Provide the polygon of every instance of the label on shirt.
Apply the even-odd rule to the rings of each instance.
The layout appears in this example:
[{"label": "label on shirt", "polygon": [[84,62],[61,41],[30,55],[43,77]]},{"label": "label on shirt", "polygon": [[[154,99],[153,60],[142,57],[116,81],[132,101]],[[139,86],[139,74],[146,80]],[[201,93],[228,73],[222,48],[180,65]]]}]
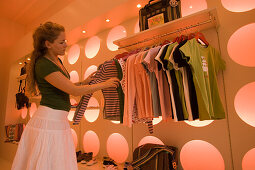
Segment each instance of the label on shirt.
[{"label": "label on shirt", "polygon": [[208,77],[208,65],[205,57],[203,56],[201,56],[202,62],[202,67],[206,77],[207,75]]}]

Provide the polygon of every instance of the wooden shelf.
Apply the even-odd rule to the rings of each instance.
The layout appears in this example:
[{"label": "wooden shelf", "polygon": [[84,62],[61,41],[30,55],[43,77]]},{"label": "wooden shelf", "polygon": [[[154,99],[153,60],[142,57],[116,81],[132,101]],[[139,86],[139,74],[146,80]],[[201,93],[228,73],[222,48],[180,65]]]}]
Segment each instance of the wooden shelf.
[{"label": "wooden shelf", "polygon": [[113,43],[119,46],[119,49],[124,48],[128,51],[143,47],[148,46],[162,42],[165,40],[170,40],[179,35],[179,33],[183,33],[184,34],[204,30],[218,26],[218,23],[217,12],[215,8],[214,9],[210,9],[204,10],[188,16],[183,17],[153,28],[146,30],[140,32],[128,37],[123,38],[119,40],[114,41]]}]

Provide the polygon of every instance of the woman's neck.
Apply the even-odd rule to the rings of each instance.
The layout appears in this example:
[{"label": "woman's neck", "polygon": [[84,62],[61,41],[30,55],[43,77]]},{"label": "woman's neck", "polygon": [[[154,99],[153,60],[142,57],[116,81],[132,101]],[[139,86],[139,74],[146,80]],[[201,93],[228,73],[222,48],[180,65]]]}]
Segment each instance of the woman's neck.
[{"label": "woman's neck", "polygon": [[46,57],[55,62],[59,61],[58,60],[58,56],[53,54],[49,52],[46,54]]}]

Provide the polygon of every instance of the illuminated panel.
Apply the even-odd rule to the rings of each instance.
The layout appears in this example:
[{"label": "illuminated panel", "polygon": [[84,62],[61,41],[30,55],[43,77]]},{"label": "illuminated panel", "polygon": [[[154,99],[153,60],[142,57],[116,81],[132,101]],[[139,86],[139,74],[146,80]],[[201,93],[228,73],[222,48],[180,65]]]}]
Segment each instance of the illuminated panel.
[{"label": "illuminated panel", "polygon": [[255,8],[255,1],[253,0],[221,0],[222,4],[224,7],[225,8],[230,11],[235,12],[243,12],[251,10]]},{"label": "illuminated panel", "polygon": [[237,93],[235,97],[234,103],[235,109],[239,117],[246,123],[254,127],[255,127],[255,106],[254,102],[255,94],[255,82],[252,82],[242,87]]},{"label": "illuminated panel", "polygon": [[198,127],[203,127],[208,125],[212,123],[214,121],[212,120],[207,120],[201,121],[197,120],[191,121],[187,121],[185,120],[184,122],[191,126]]},{"label": "illuminated panel", "polygon": [[110,157],[118,163],[123,163],[127,158],[129,153],[129,149],[128,144],[126,140],[121,134],[117,133],[114,133],[110,135],[107,141],[107,152],[109,156]]},{"label": "illuminated panel", "polygon": [[22,119],[25,119],[27,115],[27,108],[25,106],[21,111],[21,115]]},{"label": "illuminated panel", "polygon": [[120,124],[120,121],[110,121],[115,124]]},{"label": "illuminated panel", "polygon": [[156,144],[164,145],[164,144],[161,140],[156,137],[152,136],[147,136],[143,138],[142,138],[138,145],[139,146],[149,143]]},{"label": "illuminated panel", "polygon": [[135,33],[136,33],[140,32],[139,21],[139,19],[138,19],[135,25],[134,32]]},{"label": "illuminated panel", "polygon": [[77,72],[78,71],[71,71],[70,74],[70,81],[72,81],[74,83],[79,82],[79,76]]},{"label": "illuminated panel", "polygon": [[181,0],[181,7],[182,17],[198,12],[202,10],[203,10],[207,9],[207,4],[206,0]]},{"label": "illuminated panel", "polygon": [[75,147],[76,148],[77,148],[78,140],[77,135],[74,129],[71,128],[72,135]]},{"label": "illuminated panel", "polygon": [[70,112],[69,110],[68,119],[69,121],[73,121],[73,119],[75,111],[71,110]]},{"label": "illuminated panel", "polygon": [[31,118],[32,118],[32,117],[37,109],[36,103],[31,103],[31,106],[29,110],[29,114]]},{"label": "illuminated panel", "polygon": [[152,120],[153,125],[155,125],[161,122],[162,120],[162,116],[159,116],[159,118],[153,118],[153,122]]},{"label": "illuminated panel", "polygon": [[72,46],[71,47],[68,52],[68,61],[71,65],[72,64],[76,63],[80,55],[80,48],[78,44],[76,44]]},{"label": "illuminated panel", "polygon": [[113,41],[126,37],[127,33],[126,34],[126,29],[122,26],[117,26],[113,28],[109,33],[107,39],[107,46],[109,50],[114,51],[118,50],[118,46],[114,44],[113,45]]},{"label": "illuminated panel", "polygon": [[246,153],[244,157],[243,156],[242,165],[242,170],[254,170],[255,168],[255,160],[254,162],[255,154],[255,148],[252,149]]},{"label": "illuminated panel", "polygon": [[229,56],[230,56],[232,60],[233,60],[237,63],[244,66],[253,67],[255,66],[255,59],[254,55],[255,51],[254,44],[253,40],[255,39],[255,23],[254,23],[243,26],[233,33],[228,42],[227,48]]},{"label": "illuminated panel", "polygon": [[96,133],[92,131],[88,131],[84,134],[83,141],[83,148],[85,152],[93,152],[93,157],[97,155],[99,151],[100,146],[100,142],[98,137]]},{"label": "illuminated panel", "polygon": [[93,65],[89,66],[91,67],[87,67],[89,68],[85,71],[84,78],[85,79],[92,73],[96,71],[97,71],[97,66]]},{"label": "illuminated panel", "polygon": [[183,169],[188,170],[225,170],[224,160],[223,160],[222,156],[218,150],[211,144],[207,142],[200,140],[192,140],[185,144],[182,148],[180,154],[180,159]]},{"label": "illuminated panel", "polygon": [[87,42],[85,48],[85,54],[87,58],[92,58],[96,56],[100,48],[100,39],[96,36],[94,36],[90,38]]},{"label": "illuminated panel", "polygon": [[92,107],[99,107],[99,104],[96,98],[92,97],[91,97],[88,103],[87,109],[85,111],[84,115],[85,119],[89,122],[92,122],[96,121],[99,115],[100,109],[98,108],[89,108]]}]

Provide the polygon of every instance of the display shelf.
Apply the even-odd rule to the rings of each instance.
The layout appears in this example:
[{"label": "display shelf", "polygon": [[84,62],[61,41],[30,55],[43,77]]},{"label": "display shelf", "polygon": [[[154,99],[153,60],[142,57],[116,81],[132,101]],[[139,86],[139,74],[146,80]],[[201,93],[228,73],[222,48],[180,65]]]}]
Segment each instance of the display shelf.
[{"label": "display shelf", "polygon": [[193,32],[200,31],[215,27],[218,27],[218,23],[217,12],[215,8],[213,9],[209,9],[198,12],[194,14],[189,15],[172,21],[147,30],[142,31],[131,36],[120,39],[113,42],[114,44],[118,45],[120,49],[124,48],[128,51],[147,46],[150,46],[159,43],[163,42],[165,40],[170,40],[179,35],[180,34],[187,34]]}]

